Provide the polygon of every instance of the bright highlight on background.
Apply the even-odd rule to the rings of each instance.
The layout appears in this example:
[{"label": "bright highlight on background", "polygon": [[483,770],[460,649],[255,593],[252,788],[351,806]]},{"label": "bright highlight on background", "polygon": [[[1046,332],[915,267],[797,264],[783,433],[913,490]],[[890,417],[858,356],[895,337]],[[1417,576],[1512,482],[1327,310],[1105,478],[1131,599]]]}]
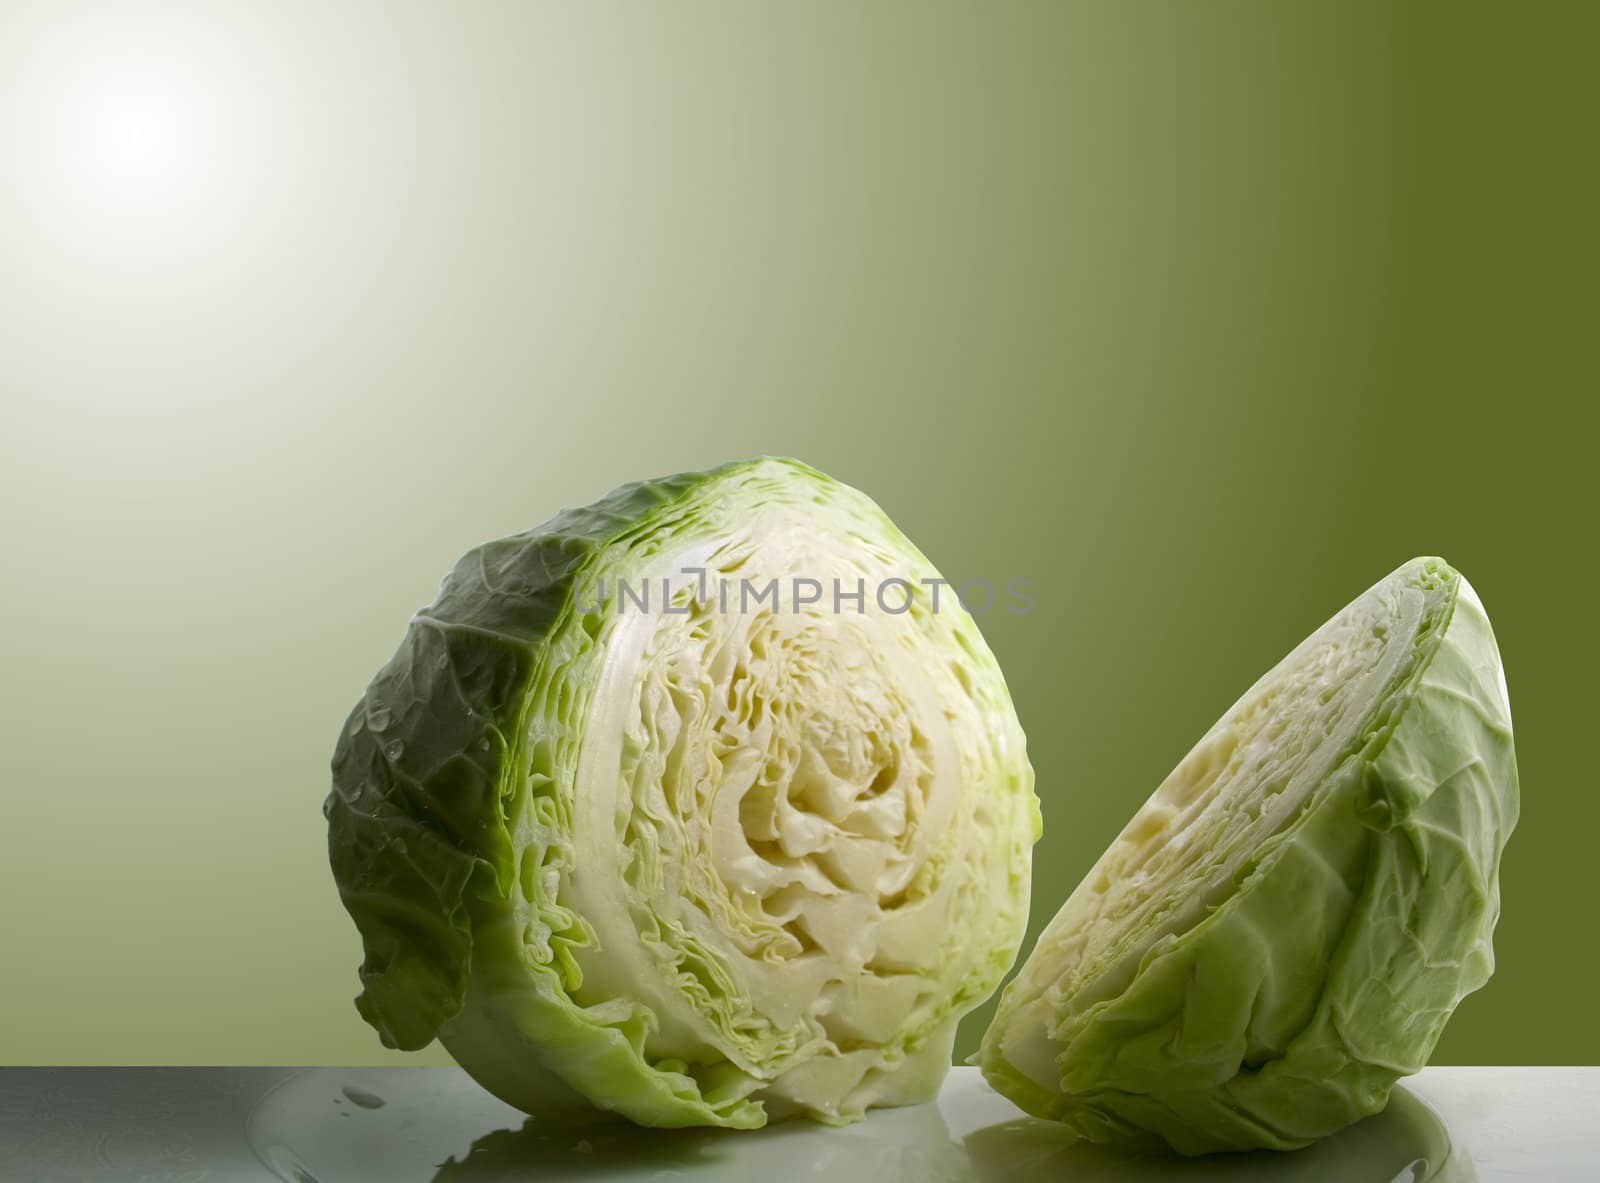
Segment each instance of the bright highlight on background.
[{"label": "bright highlight on background", "polygon": [[266,160],[276,148],[269,131],[261,48],[204,23],[199,12],[187,20],[157,20],[147,11],[137,20],[115,7],[85,14],[44,6],[0,22],[0,69],[4,69],[5,154],[14,200],[21,205],[23,248],[39,269],[56,276],[87,261],[162,257],[168,271],[196,248],[207,255],[258,212]]},{"label": "bright highlight on background", "polygon": [[158,95],[134,95],[123,97],[112,96],[99,101],[89,115],[93,123],[87,145],[92,157],[87,163],[100,168],[108,185],[129,184],[156,186],[179,179],[174,174],[193,163],[183,158],[185,130],[182,113],[171,99]]},{"label": "bright highlight on background", "polygon": [[0,455],[24,481],[47,476],[63,458],[76,465],[70,496],[93,501],[132,467],[142,467],[141,491],[176,491],[202,473],[188,458],[210,456],[239,470],[229,442],[239,426],[197,418],[207,405],[239,402],[246,379],[223,334],[268,319],[240,296],[260,291],[258,260],[283,254],[266,222],[286,208],[285,126],[300,113],[280,98],[282,44],[211,7],[8,5],[0,0],[0,313],[7,313],[8,340],[0,343],[0,385],[9,385],[21,423],[9,434],[17,455]]}]

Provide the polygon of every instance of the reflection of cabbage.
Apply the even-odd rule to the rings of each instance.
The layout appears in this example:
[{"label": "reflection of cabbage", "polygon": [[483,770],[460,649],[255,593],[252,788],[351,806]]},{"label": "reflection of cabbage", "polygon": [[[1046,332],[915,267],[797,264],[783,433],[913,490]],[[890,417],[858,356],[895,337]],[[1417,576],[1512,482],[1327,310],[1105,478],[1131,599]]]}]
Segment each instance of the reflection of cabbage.
[{"label": "reflection of cabbage", "polygon": [[[889,578],[917,584],[938,574],[867,497],[799,464],[765,460],[623,487],[593,506],[565,512],[538,530],[482,546],[463,558],[354,710],[334,756],[334,787],[326,805],[334,876],[366,943],[359,1010],[391,1047],[419,1048],[437,1036],[477,1079],[509,1102],[536,1112],[583,1099],[646,1124],[753,1126],[790,1112],[847,1121],[868,1106],[927,1099],[946,1073],[956,1020],[993,990],[1013,959],[1026,918],[1029,849],[1040,825],[1022,735],[995,660],[953,595],[873,594]],[[795,578],[826,588],[819,602],[796,606]],[[759,595],[775,577],[783,589],[777,604]]]},{"label": "reflection of cabbage", "polygon": [[976,1179],[989,1183],[1012,1183],[1016,1180],[1054,1179],[1079,1183],[1195,1183],[1200,1179],[1231,1183],[1476,1183],[1477,1173],[1469,1155],[1452,1145],[1449,1132],[1433,1109],[1401,1087],[1394,1089],[1383,1112],[1356,1123],[1307,1148],[1288,1153],[1261,1152],[1229,1154],[1200,1159],[1176,1157],[1159,1144],[1151,1146],[1107,1145],[1085,1141],[1057,1123],[1027,1118],[977,1129],[964,1140]]},{"label": "reflection of cabbage", "polygon": [[1518,790],[1507,695],[1497,647],[1480,601],[1460,575],[1436,558],[1412,561],[1366,592],[1262,678],[1197,745],[1128,824],[1051,922],[1003,999],[980,1056],[987,1079],[1030,1113],[1062,1119],[1093,1140],[1123,1140],[1150,1130],[1182,1152],[1300,1146],[1383,1107],[1396,1078],[1422,1068],[1455,1004],[1490,976],[1501,849],[1517,817]]},{"label": "reflection of cabbage", "polygon": [[474,1140],[466,1153],[441,1162],[429,1183],[529,1183],[533,1180],[689,1179],[697,1183],[748,1183],[752,1180],[863,1180],[916,1183],[972,1183],[973,1172],[968,1151],[951,1137],[937,1105],[918,1105],[876,1114],[872,1120],[817,1136],[817,1132],[798,1123],[781,1123],[753,1133],[702,1128],[666,1131],[635,1128],[620,1122],[578,1131],[533,1116],[517,1129],[496,1130]]}]

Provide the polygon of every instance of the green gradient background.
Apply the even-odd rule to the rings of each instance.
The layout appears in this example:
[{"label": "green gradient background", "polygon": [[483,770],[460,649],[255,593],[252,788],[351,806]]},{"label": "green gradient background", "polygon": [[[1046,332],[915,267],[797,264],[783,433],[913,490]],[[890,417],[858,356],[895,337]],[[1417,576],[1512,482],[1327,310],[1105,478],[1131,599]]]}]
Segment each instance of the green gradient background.
[{"label": "green gradient background", "polygon": [[[360,949],[327,874],[321,816],[329,749],[344,714],[459,552],[628,480],[761,452],[791,453],[870,491],[950,576],[1033,579],[1036,613],[983,618],[1027,728],[1047,825],[1036,859],[1035,933],[1143,797],[1240,690],[1347,599],[1411,554],[1442,553],[1472,577],[1499,629],[1518,726],[1525,813],[1505,860],[1499,973],[1461,1009],[1437,1051],[1441,1063],[1560,1063],[1600,1061],[1591,994],[1600,966],[1590,928],[1600,804],[1594,786],[1593,438],[1575,408],[1594,393],[1592,183],[1573,169],[1587,40],[1535,19],[1514,30],[1464,11],[1384,4],[709,6],[150,5],[107,12],[0,2],[0,568],[7,622],[0,639],[0,1063],[391,1062],[350,1005]],[[43,95],[74,63],[129,48],[189,64],[227,97],[186,195],[131,204],[62,180]],[[965,1023],[959,1052],[974,1049],[988,1006]]]}]

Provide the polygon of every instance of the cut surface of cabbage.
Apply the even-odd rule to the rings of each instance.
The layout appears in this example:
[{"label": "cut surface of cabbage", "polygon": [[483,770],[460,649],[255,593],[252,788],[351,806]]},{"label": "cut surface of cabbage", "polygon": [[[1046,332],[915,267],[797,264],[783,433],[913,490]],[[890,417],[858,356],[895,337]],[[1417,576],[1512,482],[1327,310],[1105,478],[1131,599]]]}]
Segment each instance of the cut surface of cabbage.
[{"label": "cut surface of cabbage", "polygon": [[625,487],[600,502],[465,555],[353,713],[338,747],[327,810],[335,878],[366,943],[360,1010],[391,1046],[418,1047],[437,1037],[484,1086],[532,1113],[593,1105],[646,1124],[754,1126],[790,1114],[846,1122],[870,1106],[928,1100],[946,1073],[956,1021],[991,993],[1013,960],[1026,922],[1030,850],[1040,823],[1021,731],[996,662],[954,594],[930,595],[937,572],[866,496],[793,461],[762,460]]}]

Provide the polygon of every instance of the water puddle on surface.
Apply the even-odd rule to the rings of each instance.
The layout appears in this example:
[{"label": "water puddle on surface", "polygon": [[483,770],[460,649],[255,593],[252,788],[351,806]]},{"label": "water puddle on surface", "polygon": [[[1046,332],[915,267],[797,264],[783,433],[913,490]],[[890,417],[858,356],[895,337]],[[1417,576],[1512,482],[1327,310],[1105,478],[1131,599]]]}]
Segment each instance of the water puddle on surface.
[{"label": "water puddle on surface", "polygon": [[470,1157],[474,1143],[498,1132],[519,1130],[530,1120],[527,1115],[495,1099],[458,1069],[443,1067],[388,1069],[317,1068],[298,1073],[263,1096],[247,1119],[250,1147],[265,1166],[286,1183],[432,1183],[445,1163]]}]

